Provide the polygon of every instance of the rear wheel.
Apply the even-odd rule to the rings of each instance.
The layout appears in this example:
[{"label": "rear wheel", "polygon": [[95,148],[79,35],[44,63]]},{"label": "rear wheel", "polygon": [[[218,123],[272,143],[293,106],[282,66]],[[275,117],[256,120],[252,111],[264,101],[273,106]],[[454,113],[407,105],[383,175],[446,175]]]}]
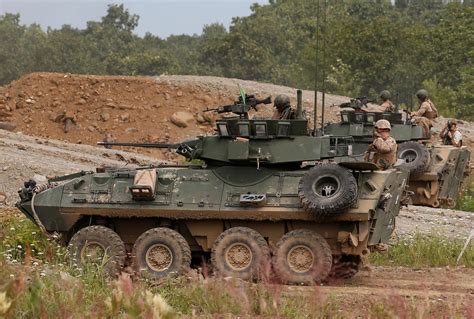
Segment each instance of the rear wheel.
[{"label": "rear wheel", "polygon": [[213,268],[217,275],[225,277],[234,277],[246,280],[250,280],[262,277],[267,277],[270,269],[270,250],[266,241],[259,233],[252,229],[245,227],[234,227],[225,231],[216,239],[212,248],[212,252],[211,261]]},{"label": "rear wheel", "polygon": [[330,247],[326,240],[316,232],[308,230],[294,230],[284,235],[277,244],[273,259],[273,268],[280,281],[287,284],[304,284],[309,285],[322,282],[327,278],[331,270],[332,260],[332,256]]},{"label": "rear wheel", "polygon": [[398,146],[397,157],[403,160],[404,162],[402,166],[408,169],[411,175],[415,176],[423,174],[427,169],[430,163],[430,154],[428,149],[422,144],[412,141],[402,143]]},{"label": "rear wheel", "polygon": [[78,266],[84,266],[92,264],[102,267],[105,273],[109,275],[116,275],[122,268],[124,266],[126,255],[125,245],[118,234],[112,230],[104,226],[89,226],[80,230],[73,235],[69,243],[69,250],[73,259],[75,260]]},{"label": "rear wheel", "polygon": [[151,229],[142,234],[136,241],[133,248],[133,266],[141,273],[145,273],[156,279],[163,278],[170,275],[180,275],[186,273],[189,269],[191,261],[191,251],[189,245],[181,234],[171,229],[162,227]]}]

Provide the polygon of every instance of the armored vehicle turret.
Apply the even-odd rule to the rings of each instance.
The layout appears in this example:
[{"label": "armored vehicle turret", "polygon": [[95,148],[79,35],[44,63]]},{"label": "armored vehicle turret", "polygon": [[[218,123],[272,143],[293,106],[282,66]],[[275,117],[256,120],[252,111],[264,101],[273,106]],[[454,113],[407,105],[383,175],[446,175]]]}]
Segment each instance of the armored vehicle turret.
[{"label": "armored vehicle turret", "polygon": [[[105,168],[54,178],[41,185],[29,180],[19,192],[20,200],[16,206],[48,235],[56,233],[68,244],[72,255],[80,265],[89,261],[91,256],[108,256],[105,266],[106,271],[114,273],[122,269],[129,255],[134,269],[156,278],[184,273],[194,261],[210,260],[214,273],[223,276],[232,276],[248,280],[275,275],[271,279],[286,283],[309,284],[325,281],[330,277],[351,277],[358,271],[361,259],[390,238],[403,195],[408,174],[405,170],[390,169],[380,172],[373,164],[342,161],[338,165],[332,161],[338,156],[350,157],[350,137],[314,137],[309,134],[307,122],[299,116],[294,120],[248,119],[242,98],[229,108],[236,116],[216,121],[216,135],[199,137],[193,140],[175,144],[140,144],[135,146],[172,148],[187,159],[203,161],[202,165],[161,165],[133,168]],[[109,143],[109,145],[133,146],[126,143]],[[301,102],[296,113],[301,115]]]},{"label": "armored vehicle turret", "polygon": [[454,207],[462,186],[463,179],[469,173],[469,165],[470,151],[466,146],[461,148],[450,146],[431,145],[430,141],[431,135],[426,133],[422,127],[411,123],[409,115],[404,113],[394,112],[370,112],[363,109],[370,100],[364,97],[360,97],[340,105],[340,107],[353,109],[345,109],[340,112],[340,123],[327,124],[324,128],[324,133],[330,136],[350,136],[354,138],[353,154],[363,154],[367,149],[368,145],[373,142],[374,123],[380,119],[387,119],[392,124],[391,135],[398,143],[398,157],[404,160],[404,166],[410,171],[409,188],[414,194],[410,201],[416,205],[425,205],[435,207],[442,205]]}]

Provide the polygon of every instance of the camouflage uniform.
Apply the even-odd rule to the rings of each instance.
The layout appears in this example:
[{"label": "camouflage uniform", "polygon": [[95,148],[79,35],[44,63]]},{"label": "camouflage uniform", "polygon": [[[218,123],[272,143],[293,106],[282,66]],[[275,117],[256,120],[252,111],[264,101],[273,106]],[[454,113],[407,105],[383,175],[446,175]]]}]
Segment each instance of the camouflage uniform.
[{"label": "camouflage uniform", "polygon": [[382,101],[381,107],[385,108],[384,109],[384,112],[394,112],[396,111],[396,107],[391,101],[391,94],[389,91],[385,90],[380,93],[380,97]]},{"label": "camouflage uniform", "polygon": [[296,115],[295,111],[291,108],[290,101],[289,97],[285,95],[278,95],[275,99],[274,103],[274,107],[276,108],[272,116],[272,119],[279,120],[295,119]]},{"label": "camouflage uniform", "polygon": [[384,108],[384,112],[394,112],[396,111],[396,107],[395,106],[390,100],[385,100],[380,106]]},{"label": "camouflage uniform", "polygon": [[[462,147],[462,136],[461,132],[457,129],[457,121],[452,119],[451,123],[451,127],[450,128],[448,123],[445,127],[444,127],[440,133],[440,136],[442,140],[444,145],[450,145],[458,147]],[[456,125],[453,129],[452,125]]]},{"label": "camouflage uniform", "polygon": [[373,162],[381,169],[385,169],[394,165],[397,159],[397,144],[394,138],[388,136],[385,140],[381,137],[376,137],[372,144],[375,149],[375,153],[373,158]]},{"label": "camouflage uniform", "polygon": [[432,126],[433,126],[431,120],[436,118],[438,115],[438,111],[433,102],[429,99],[427,95],[428,93],[424,90],[420,90],[417,92],[417,96],[420,100],[421,104],[419,110],[411,113],[411,121],[417,125],[421,125],[428,135]]},{"label": "camouflage uniform", "polygon": [[[382,137],[383,134],[378,134],[376,131],[374,141],[368,148],[365,159],[372,162],[377,165],[378,169],[386,169],[394,165],[397,159],[397,144],[395,140],[389,135]],[[386,129],[391,130],[391,126],[388,120],[380,120],[375,123],[375,128]]]},{"label": "camouflage uniform", "polygon": [[295,111],[289,106],[280,112],[277,108],[274,112],[272,116],[272,119],[281,120],[294,119],[296,115]]}]

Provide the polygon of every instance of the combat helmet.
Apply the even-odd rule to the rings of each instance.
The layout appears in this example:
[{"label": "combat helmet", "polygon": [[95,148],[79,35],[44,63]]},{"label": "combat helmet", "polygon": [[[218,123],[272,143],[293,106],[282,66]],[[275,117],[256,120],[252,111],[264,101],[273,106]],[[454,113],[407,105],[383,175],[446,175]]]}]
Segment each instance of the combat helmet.
[{"label": "combat helmet", "polygon": [[416,95],[418,99],[424,99],[428,98],[428,93],[425,89],[421,89],[417,91]]},{"label": "combat helmet", "polygon": [[377,129],[387,129],[391,130],[391,125],[389,121],[384,119],[381,119],[376,122],[374,127]]},{"label": "combat helmet", "polygon": [[282,94],[277,96],[276,97],[274,101],[274,106],[279,109],[281,109],[290,106],[290,98],[286,95]]},{"label": "combat helmet", "polygon": [[385,101],[385,100],[389,100],[391,98],[391,94],[388,90],[384,90],[380,92],[380,98]]}]

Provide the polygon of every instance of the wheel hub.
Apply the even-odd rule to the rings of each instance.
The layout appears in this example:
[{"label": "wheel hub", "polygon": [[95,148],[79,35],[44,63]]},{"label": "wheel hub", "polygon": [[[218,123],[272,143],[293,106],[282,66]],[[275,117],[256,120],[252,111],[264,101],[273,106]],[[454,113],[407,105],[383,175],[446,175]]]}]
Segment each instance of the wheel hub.
[{"label": "wheel hub", "polygon": [[160,272],[164,271],[170,267],[173,261],[173,255],[170,249],[166,246],[162,244],[155,244],[148,249],[146,253],[145,259],[147,264],[153,271]]},{"label": "wheel hub", "polygon": [[313,191],[319,195],[323,197],[330,197],[334,195],[337,191],[339,186],[339,184],[338,180],[331,177],[324,177],[315,181],[313,185]]},{"label": "wheel hub", "polygon": [[417,156],[417,154],[416,152],[411,150],[407,150],[401,154],[401,158],[407,163],[410,163],[416,160]]},{"label": "wheel hub", "polygon": [[245,269],[250,266],[253,258],[252,252],[249,246],[243,243],[235,243],[230,246],[226,251],[225,256],[226,262],[232,269],[240,271]]},{"label": "wheel hub", "polygon": [[289,252],[287,256],[287,261],[289,266],[291,270],[298,273],[302,273],[310,271],[313,265],[314,261],[314,256],[312,250],[306,246],[300,245],[292,248]]},{"label": "wheel hub", "polygon": [[103,260],[106,254],[106,250],[104,246],[98,242],[92,241],[87,241],[81,252],[81,260],[84,262],[98,263],[100,264]]}]

